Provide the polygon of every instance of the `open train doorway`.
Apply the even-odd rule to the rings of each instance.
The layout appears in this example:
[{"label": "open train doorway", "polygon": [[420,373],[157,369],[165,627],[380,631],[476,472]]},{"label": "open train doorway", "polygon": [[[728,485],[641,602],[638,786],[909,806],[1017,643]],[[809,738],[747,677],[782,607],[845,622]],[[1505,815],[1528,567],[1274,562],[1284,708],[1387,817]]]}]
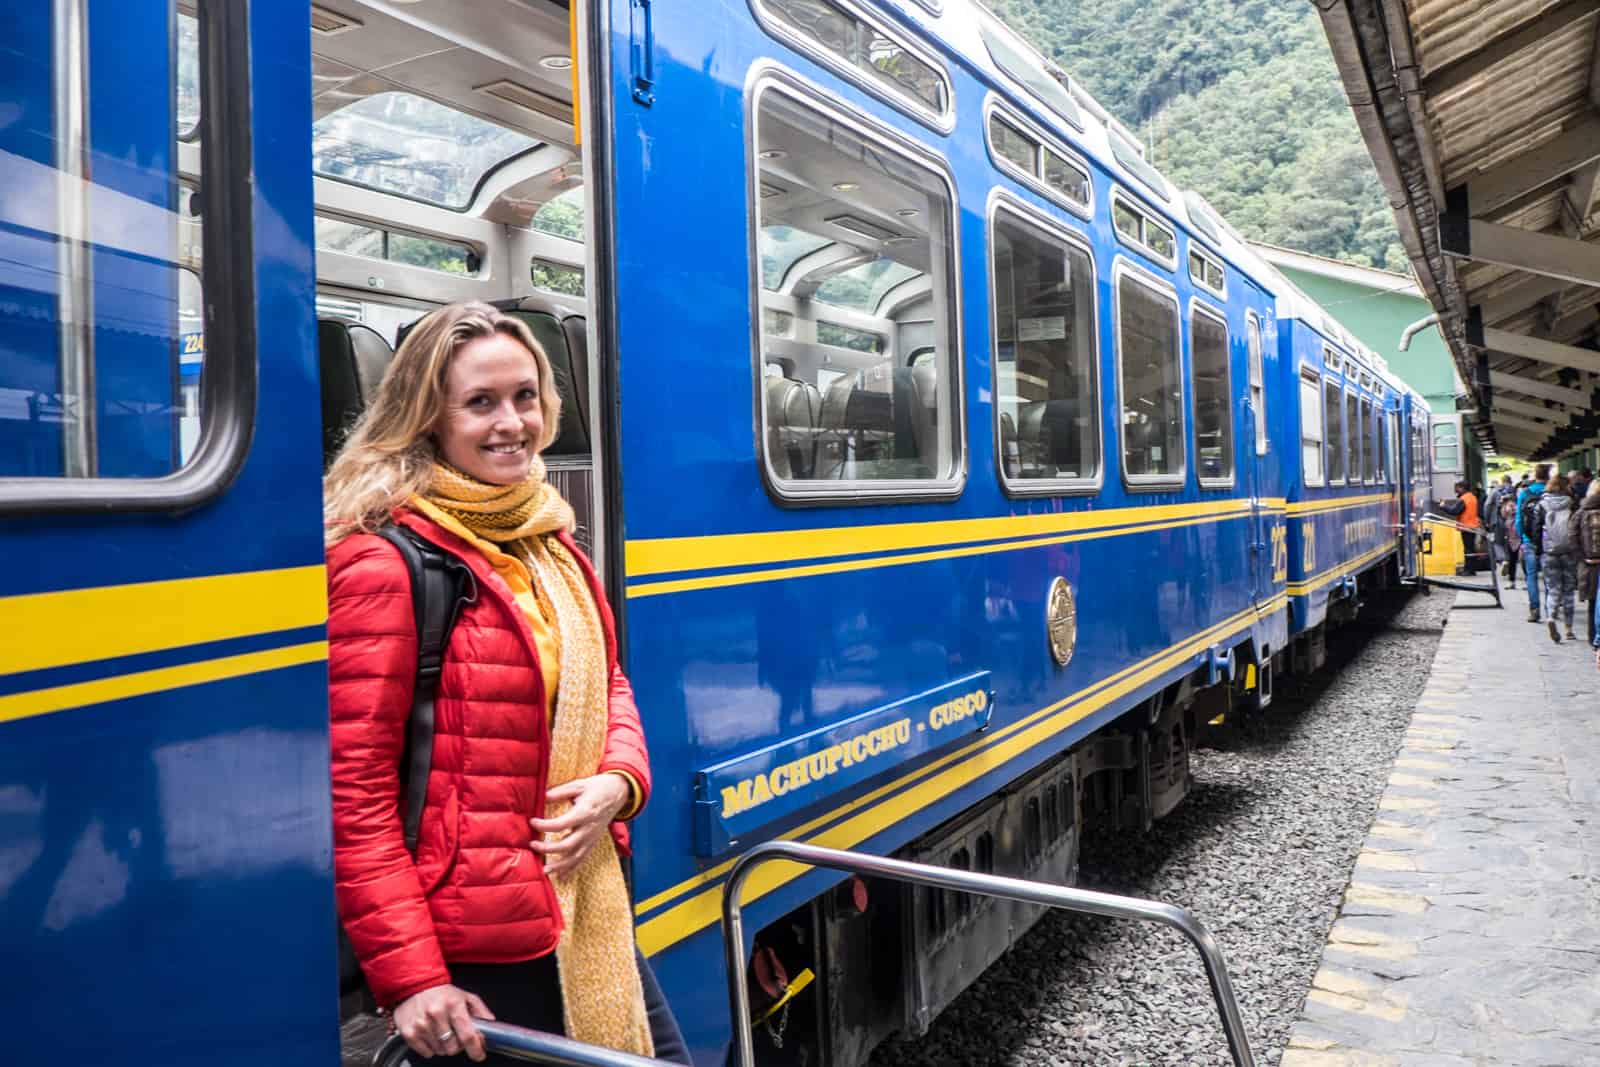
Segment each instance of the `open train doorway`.
[{"label": "open train doorway", "polygon": [[311,5],[311,153],[315,206],[316,306],[323,377],[325,449],[331,456],[411,324],[435,307],[462,300],[484,300],[526,321],[550,358],[563,405],[559,435],[545,454],[550,479],[576,509],[579,541],[614,582],[606,535],[606,455],[616,435],[602,427],[606,381],[595,313],[596,282],[608,257],[597,254],[593,146],[599,141],[584,79],[589,66],[584,4],[547,0],[427,0],[401,5],[373,0],[319,0]]}]

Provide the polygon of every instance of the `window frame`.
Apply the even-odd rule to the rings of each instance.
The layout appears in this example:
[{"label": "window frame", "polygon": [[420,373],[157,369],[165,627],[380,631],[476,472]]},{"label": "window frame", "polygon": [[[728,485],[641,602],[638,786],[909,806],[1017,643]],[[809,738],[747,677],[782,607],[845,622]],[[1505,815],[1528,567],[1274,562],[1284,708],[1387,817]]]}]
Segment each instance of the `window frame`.
[{"label": "window frame", "polygon": [[[1111,229],[1117,240],[1173,274],[1177,274],[1178,258],[1177,228],[1136,195],[1115,184],[1111,188]],[[1171,232],[1173,240],[1173,250],[1170,257],[1163,256],[1143,239],[1144,225],[1150,221],[1153,215],[1164,228]],[[1119,203],[1127,209],[1141,216],[1141,238],[1133,239],[1115,226],[1115,210]]]},{"label": "window frame", "polygon": [[[1253,402],[1255,390],[1259,390],[1261,399],[1258,408],[1254,413],[1254,436],[1253,447],[1255,456],[1266,456],[1270,449],[1270,435],[1268,431],[1266,411],[1266,371],[1264,319],[1254,309],[1246,312],[1247,378],[1247,397]],[[1254,349],[1250,348],[1253,337]]]},{"label": "window frame", "polygon": [[[1324,484],[1330,487],[1343,487],[1348,485],[1348,471],[1344,468],[1348,453],[1348,447],[1344,439],[1344,384],[1342,375],[1335,375],[1325,371],[1322,377],[1323,398]],[[1330,391],[1337,391],[1337,411],[1340,429],[1338,447],[1341,464],[1341,475],[1337,479],[1333,477],[1328,462],[1335,452],[1328,423],[1328,396]]]},{"label": "window frame", "polygon": [[[1192,285],[1196,285],[1200,290],[1226,303],[1227,295],[1227,270],[1225,262],[1221,256],[1213,252],[1206,246],[1191,235],[1188,239],[1187,255],[1202,260],[1202,278],[1197,280],[1194,276],[1191,263],[1187,272]],[[1214,287],[1204,280],[1204,268],[1206,264],[1216,267],[1222,278],[1221,288]]]},{"label": "window frame", "polygon": [[[957,185],[945,159],[934,150],[880,120],[863,114],[842,98],[772,60],[753,64],[747,83],[744,108],[745,125],[747,294],[750,323],[752,426],[754,454],[764,487],[775,503],[790,507],[873,505],[887,501],[935,502],[959,499],[968,480],[970,463],[965,389],[960,228],[961,211]],[[856,136],[935,178],[947,196],[945,320],[949,371],[949,424],[944,431],[951,448],[950,474],[944,478],[909,480],[805,480],[780,477],[772,466],[767,448],[767,419],[762,324],[764,308],[759,246],[760,214],[759,118],[762,101],[769,92],[784,95],[792,106],[811,111],[850,129]]]},{"label": "window frame", "polygon": [[247,0],[211,0],[197,12],[200,61],[201,190],[205,196],[205,225],[202,230],[202,262],[206,267],[203,323],[208,361],[201,379],[201,406],[206,415],[190,461],[168,475],[151,478],[0,476],[0,515],[27,514],[181,513],[201,506],[224,494],[243,468],[253,439],[257,404],[258,372],[252,112],[249,7]]},{"label": "window frame", "polygon": [[[986,99],[983,114],[984,140],[992,163],[996,169],[1014,178],[1032,191],[1086,220],[1092,219],[1095,205],[1093,170],[1083,157],[1040,129],[1038,125],[1007,105],[993,92]],[[1050,185],[1038,174],[1029,174],[996,149],[992,135],[992,122],[996,117],[1036,140],[1041,150],[1049,149],[1064,161],[1081,170],[1087,177],[1088,201],[1076,202]],[[1042,170],[1043,163],[1041,159],[1037,165]]]},{"label": "window frame", "polygon": [[924,107],[912,97],[896,93],[793,27],[768,7],[767,0],[750,0],[751,9],[763,29],[770,35],[876,98],[885,102],[942,134],[954,131],[958,114],[954,82],[946,65],[935,50],[919,36],[920,31],[906,23],[889,19],[881,12],[855,0],[826,0],[899,45],[937,72],[945,91],[946,105],[943,113]]},{"label": "window frame", "polygon": [[[1175,285],[1122,255],[1116,255],[1112,269],[1112,297],[1114,349],[1116,372],[1116,422],[1119,447],[1118,458],[1122,481],[1126,490],[1138,492],[1180,489],[1187,484],[1189,465],[1188,389],[1183,356],[1184,317],[1182,304]],[[1122,308],[1121,285],[1126,277],[1161,296],[1171,300],[1178,362],[1178,378],[1180,393],[1178,408],[1181,424],[1177,437],[1185,451],[1182,464],[1176,473],[1156,475],[1132,475],[1128,470],[1123,415],[1126,408],[1126,387],[1124,369],[1124,346],[1122,340]]]},{"label": "window frame", "polygon": [[1232,489],[1237,483],[1237,446],[1232,406],[1232,345],[1233,337],[1225,310],[1197,297],[1190,297],[1187,321],[1189,349],[1188,384],[1189,404],[1197,405],[1198,393],[1195,381],[1196,370],[1194,324],[1197,315],[1208,317],[1222,327],[1224,338],[1224,409],[1227,420],[1229,452],[1228,457],[1228,475],[1224,478],[1208,478],[1200,475],[1198,434],[1199,424],[1197,407],[1191,419],[1189,447],[1194,451],[1197,484],[1203,490]]},{"label": "window frame", "polygon": [[[991,374],[990,385],[993,402],[992,433],[996,473],[1003,492],[1009,497],[1022,498],[1088,495],[1098,493],[1104,485],[1106,468],[1103,368],[1101,364],[1099,278],[1092,242],[1088,237],[1065,226],[1006,190],[996,187],[991,190],[986,214],[987,276]],[[1090,272],[1089,291],[1093,301],[1093,327],[1091,333],[1091,364],[1094,379],[1093,406],[1096,428],[1094,439],[1096,451],[1095,473],[1092,478],[1012,479],[1006,474],[1000,427],[1001,408],[998,399],[999,339],[994,327],[998,314],[998,287],[995,274],[996,222],[1001,211],[1011,214],[1016,221],[1070,247],[1074,247],[1087,257]]]},{"label": "window frame", "polygon": [[1364,484],[1364,447],[1362,439],[1363,428],[1361,410],[1361,394],[1356,381],[1346,378],[1343,397],[1345,438],[1346,484],[1360,486]]},{"label": "window frame", "polygon": [[[1302,486],[1309,488],[1323,488],[1329,485],[1326,463],[1326,429],[1325,404],[1323,392],[1323,375],[1308,363],[1302,363],[1297,382],[1297,392],[1299,423],[1299,466]],[[1314,481],[1306,474],[1304,460],[1306,443],[1310,439],[1307,434],[1304,406],[1304,386],[1310,384],[1315,392],[1320,431],[1316,437],[1319,462],[1318,476]]]}]

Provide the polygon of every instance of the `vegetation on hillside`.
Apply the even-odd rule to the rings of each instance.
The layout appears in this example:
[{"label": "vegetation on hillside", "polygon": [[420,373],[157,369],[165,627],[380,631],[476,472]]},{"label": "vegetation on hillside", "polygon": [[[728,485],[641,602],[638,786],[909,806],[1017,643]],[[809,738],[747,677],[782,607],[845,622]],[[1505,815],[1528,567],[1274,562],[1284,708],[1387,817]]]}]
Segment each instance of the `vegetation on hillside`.
[{"label": "vegetation on hillside", "polygon": [[1355,263],[1400,271],[1409,270],[1389,209],[1349,108],[1317,16],[1312,5],[1269,0],[1055,0],[992,0],[994,11],[1054,60],[1145,141],[1151,159],[1173,182],[1198,191],[1246,237]]}]

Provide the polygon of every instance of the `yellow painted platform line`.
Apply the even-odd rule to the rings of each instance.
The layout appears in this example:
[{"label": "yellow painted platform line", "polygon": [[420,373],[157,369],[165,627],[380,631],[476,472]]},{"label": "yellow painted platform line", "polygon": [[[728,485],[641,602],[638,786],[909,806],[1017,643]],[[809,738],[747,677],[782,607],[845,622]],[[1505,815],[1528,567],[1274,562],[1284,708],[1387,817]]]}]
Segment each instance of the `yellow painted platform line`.
[{"label": "yellow painted platform line", "polygon": [[1438,789],[1439,781],[1435,778],[1431,778],[1398,772],[1391,774],[1388,785],[1424,789]]},{"label": "yellow painted platform line", "polygon": [[1364,850],[1358,855],[1357,866],[1378,870],[1406,872],[1416,872],[1418,868],[1415,860],[1406,854],[1386,851],[1374,850],[1369,848]]},{"label": "yellow painted platform line", "polygon": [[1383,838],[1387,840],[1406,844],[1421,845],[1431,842],[1432,833],[1426,830],[1378,820],[1370,827],[1369,836]]},{"label": "yellow painted platform line", "polygon": [[1418,942],[1359,927],[1346,920],[1341,920],[1335,923],[1329,934],[1328,948],[1372,958],[1392,961],[1406,959],[1416,955],[1419,949]]},{"label": "yellow painted platform line", "polygon": [[1380,802],[1380,810],[1431,814],[1438,811],[1440,805],[1437,801],[1394,794],[1386,794]]},{"label": "yellow painted platform line", "polygon": [[1308,1001],[1346,1012],[1396,1022],[1405,1018],[1409,999],[1406,994],[1323,964],[1314,978]]},{"label": "yellow painted platform line", "polygon": [[1431,771],[1448,771],[1454,769],[1454,765],[1445,761],[1407,756],[1401,756],[1395,760],[1395,766],[1414,770]]},{"label": "yellow painted platform line", "polygon": [[1368,907],[1379,908],[1404,914],[1422,914],[1429,906],[1428,900],[1421,895],[1352,881],[1345,892],[1345,906]]}]

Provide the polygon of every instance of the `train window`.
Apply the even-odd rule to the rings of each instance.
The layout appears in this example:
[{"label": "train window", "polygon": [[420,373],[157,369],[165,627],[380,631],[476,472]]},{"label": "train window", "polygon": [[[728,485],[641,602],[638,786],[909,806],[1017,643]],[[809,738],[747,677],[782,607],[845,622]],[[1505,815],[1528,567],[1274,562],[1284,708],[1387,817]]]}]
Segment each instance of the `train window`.
[{"label": "train window", "polygon": [[999,115],[991,115],[989,123],[990,147],[997,159],[1009,162],[1031,178],[1037,173],[1039,144]]},{"label": "train window", "polygon": [[1165,180],[1144,157],[1142,150],[1124,136],[1115,128],[1107,128],[1108,139],[1114,156],[1122,166],[1140,180],[1153,192],[1163,200],[1170,200],[1170,195]]},{"label": "train window", "polygon": [[1325,484],[1323,460],[1323,411],[1320,384],[1314,373],[1306,372],[1299,378],[1302,470],[1304,484],[1308,486],[1321,486]]},{"label": "train window", "polygon": [[583,267],[557,263],[542,258],[533,258],[530,263],[530,278],[532,285],[536,288],[569,296],[581,298],[585,296],[585,276]]},{"label": "train window", "polygon": [[1360,414],[1360,399],[1352,383],[1344,394],[1345,417],[1346,469],[1348,483],[1359,485],[1362,480],[1363,458],[1362,450],[1363,432]]},{"label": "train window", "polygon": [[[231,483],[250,444],[256,381],[254,310],[238,303],[254,289],[250,176],[231,166],[231,154],[250,151],[249,93],[202,99],[201,37],[214,86],[248,63],[244,23],[178,12],[174,3],[96,6],[94,35],[72,5],[57,5],[56,15],[10,21],[7,75],[19,98],[44,104],[0,123],[0,159],[5,171],[0,207],[0,308],[0,512],[193,509]],[[217,131],[198,147],[200,183],[193,189],[178,178],[179,137],[193,137],[204,105]],[[204,232],[198,211],[210,204]]]},{"label": "train window", "polygon": [[1226,293],[1225,270],[1215,259],[1191,246],[1189,254],[1189,273],[1193,282],[1220,297],[1225,297]]},{"label": "train window", "polygon": [[1042,58],[1029,55],[1026,47],[1013,40],[1011,32],[987,14],[980,22],[980,35],[993,62],[1005,75],[1022,86],[1041,103],[1079,130],[1084,128],[1081,112],[1065,82],[1065,75],[1047,66]]},{"label": "train window", "polygon": [[1011,490],[1047,492],[1097,487],[1101,471],[1096,339],[1096,289],[1091,256],[1079,240],[1018,207],[1001,204],[993,214],[991,239],[994,312],[993,336],[1002,480]]},{"label": "train window", "polygon": [[1446,421],[1432,425],[1432,449],[1435,473],[1450,472],[1459,472],[1459,434],[1455,425]]},{"label": "train window", "polygon": [[177,135],[180,140],[191,140],[197,132],[200,119],[200,107],[198,19],[193,15],[180,10],[177,14],[175,28],[177,36],[175,93],[177,116]]},{"label": "train window", "polygon": [[1116,229],[1125,241],[1170,268],[1175,265],[1175,253],[1176,243],[1174,233],[1171,229],[1159,222],[1144,210],[1133,205],[1119,196],[1113,199],[1113,218]]},{"label": "train window", "polygon": [[756,252],[753,286],[761,332],[757,354],[763,454],[769,484],[782,499],[858,499],[887,495],[951,495],[960,488],[962,435],[953,271],[954,193],[946,175],[893,135],[877,133],[774,76],[756,87],[753,190]]},{"label": "train window", "polygon": [[1396,481],[1396,473],[1395,469],[1397,440],[1395,434],[1395,417],[1393,412],[1385,410],[1382,415],[1383,428],[1382,433],[1384,468],[1385,479],[1390,486],[1394,485]]},{"label": "train window", "polygon": [[476,274],[480,258],[470,246],[431,237],[424,237],[318,215],[315,221],[314,235],[317,249],[383,260],[458,275]]},{"label": "train window", "polygon": [[312,154],[313,169],[318,175],[456,210],[466,210],[485,177],[501,165],[539,145],[533,138],[411,93],[391,91],[363,97],[316,120],[313,125]]},{"label": "train window", "polygon": [[1000,105],[992,103],[988,126],[991,151],[997,166],[1044,195],[1081,213],[1090,206],[1092,188],[1087,167],[1069,157],[1066,150],[1036,131],[1018,117],[1002,112]]},{"label": "train window", "polygon": [[1346,476],[1346,448],[1343,424],[1343,388],[1337,380],[1324,380],[1324,422],[1326,445],[1327,480],[1330,485],[1344,484]]},{"label": "train window", "polygon": [[576,241],[584,241],[585,213],[584,189],[581,185],[563,192],[542,204],[531,218],[530,223],[531,228],[550,235]]},{"label": "train window", "polygon": [[948,76],[933,56],[914,47],[905,35],[886,29],[886,25],[849,0],[758,0],[756,7],[769,28],[848,77],[929,121],[941,130],[953,125],[952,92]]},{"label": "train window", "polygon": [[1199,304],[1194,304],[1191,316],[1191,366],[1195,429],[1195,448],[1199,481],[1202,486],[1224,487],[1231,485],[1234,479],[1234,461],[1229,360],[1229,336],[1225,321]]},{"label": "train window", "polygon": [[1170,290],[1134,271],[1122,269],[1117,283],[1117,300],[1122,439],[1125,478],[1131,485],[1181,483],[1185,472],[1185,431],[1179,331],[1179,307]]},{"label": "train window", "polygon": [[1261,321],[1252,311],[1247,318],[1248,367],[1250,399],[1254,428],[1254,445],[1256,455],[1266,455],[1268,450],[1268,440],[1264,380],[1264,357]]},{"label": "train window", "polygon": [[1380,440],[1381,432],[1375,415],[1373,401],[1363,397],[1362,406],[1365,450],[1364,455],[1364,480],[1369,484],[1377,484],[1379,480],[1380,456]]}]

